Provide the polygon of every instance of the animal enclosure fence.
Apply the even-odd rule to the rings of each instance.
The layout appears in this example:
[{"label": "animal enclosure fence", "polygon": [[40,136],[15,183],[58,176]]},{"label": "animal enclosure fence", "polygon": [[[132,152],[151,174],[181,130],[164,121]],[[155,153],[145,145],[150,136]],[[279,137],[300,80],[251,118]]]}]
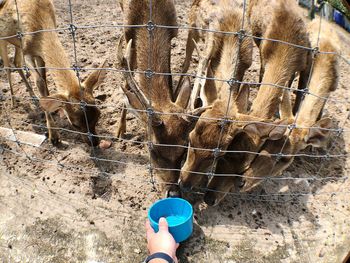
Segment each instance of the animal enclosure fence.
[{"label": "animal enclosure fence", "polygon": [[[43,163],[69,173],[83,172],[94,178],[98,177],[113,178],[127,182],[131,181],[151,185],[154,189],[166,183],[156,177],[156,172],[171,170],[179,173],[181,169],[173,169],[155,167],[152,161],[151,152],[152,147],[165,147],[172,149],[182,148],[186,151],[190,148],[197,150],[211,152],[213,156],[211,167],[208,172],[203,173],[194,171],[187,171],[200,176],[206,176],[211,179],[216,176],[215,170],[220,153],[235,153],[263,155],[260,151],[252,152],[248,151],[224,150],[220,148],[222,137],[225,127],[229,123],[246,123],[243,121],[230,118],[228,111],[232,105],[232,101],[228,100],[225,117],[216,120],[222,122],[220,135],[216,148],[208,149],[198,148],[188,145],[175,145],[155,143],[152,139],[151,121],[154,114],[162,116],[171,115],[185,116],[193,118],[204,118],[181,112],[175,113],[155,111],[150,100],[150,107],[146,110],[138,110],[126,108],[118,103],[105,103],[90,105],[85,101],[73,102],[63,102],[80,106],[84,113],[87,132],[83,133],[69,128],[55,127],[54,129],[62,132],[66,135],[72,134],[86,136],[89,140],[91,145],[89,159],[95,163],[95,167],[90,168],[80,164],[67,162],[58,156],[65,153],[64,149],[54,147],[47,143],[36,146],[27,143],[17,135],[22,131],[15,126],[29,125],[36,130],[47,130],[47,126],[27,119],[14,121],[8,101],[13,97],[18,101],[25,103],[37,101],[36,97],[10,95],[6,92],[0,94],[2,122],[12,131],[13,137],[1,137],[0,151],[2,155],[2,165],[7,171],[5,159],[9,156],[16,158],[24,158],[33,163]],[[252,88],[256,88],[262,84],[269,85],[278,89],[293,91],[299,91],[295,88],[268,83],[262,83],[255,81],[240,81],[234,78],[235,72],[230,79],[219,79],[214,77],[200,76],[190,73],[166,72],[156,72],[152,69],[153,63],[149,58],[149,69],[145,71],[135,70],[130,71],[111,66],[103,68],[82,68],[79,59],[79,49],[77,43],[77,33],[85,30],[139,28],[146,28],[149,35],[149,46],[152,47],[153,33],[156,28],[172,28],[187,32],[192,29],[208,33],[222,34],[236,36],[241,43],[244,38],[258,39],[262,41],[270,41],[307,50],[313,54],[312,69],[316,57],[320,54],[337,56],[342,64],[346,66],[345,72],[349,70],[350,62],[348,58],[341,54],[319,50],[319,46],[311,47],[301,46],[275,39],[270,39],[252,35],[246,29],[246,1],[243,2],[242,12],[243,18],[241,30],[237,32],[228,32],[199,28],[194,28],[187,25],[181,25],[174,27],[156,24],[152,18],[152,0],[149,0],[149,23],[140,25],[128,25],[121,23],[83,25],[76,22],[74,15],[74,5],[68,0],[67,4],[69,19],[68,25],[64,27],[44,29],[33,32],[26,32],[21,30],[21,19],[23,15],[17,5],[18,1],[14,0],[16,4],[17,20],[20,28],[16,35],[1,36],[0,40],[6,41],[12,38],[19,38],[23,46],[23,38],[38,34],[45,36],[45,32],[69,33],[73,46],[73,59],[74,63],[71,68],[46,68],[50,73],[50,70],[64,71],[73,71],[79,80],[81,93],[84,93],[82,73],[86,71],[104,70],[112,74],[132,73],[136,75],[144,74],[148,80],[149,90],[152,90],[151,79],[155,76],[171,76],[175,78],[182,76],[187,76],[193,79],[198,78],[226,83],[231,97],[233,84],[248,85]],[[336,116],[339,122],[335,128],[325,129],[331,133],[330,142],[324,151],[306,151],[294,154],[285,154],[283,149],[287,146],[288,135],[279,152],[272,155],[278,160],[285,157],[298,157],[303,161],[314,159],[318,160],[318,167],[312,173],[302,177],[310,186],[318,184],[322,185],[334,181],[340,182],[341,187],[348,179],[348,173],[335,177],[331,175],[325,176],[321,174],[329,163],[333,160],[344,160],[344,166],[349,157],[349,153],[339,145],[339,140],[344,136],[348,136],[350,129],[347,123],[350,117],[349,104],[349,93],[341,98],[324,98],[310,92],[307,88],[301,91],[304,97],[308,95],[317,97],[332,105],[349,108],[342,116]],[[119,111],[123,109],[145,113],[148,117],[147,138],[143,140],[136,138],[122,138],[112,135],[95,135],[90,132],[86,110],[88,106],[96,106],[102,111],[106,109]],[[93,146],[93,137],[106,140],[111,140],[117,144],[128,144],[139,145],[147,149],[147,162],[140,164],[134,164],[140,173],[147,173],[147,177],[110,172],[106,167],[130,164],[121,157],[120,159],[104,157],[100,150]],[[295,191],[287,193],[280,192],[266,193],[255,191],[251,193],[227,192],[234,200],[253,201],[268,203],[290,203],[302,198],[321,195],[331,198],[339,196],[349,197],[350,191],[344,187],[327,191],[318,190],[316,186],[314,191]],[[300,175],[267,176],[253,178],[267,182],[295,182],[301,179]],[[41,69],[33,67],[26,62],[26,58],[23,54],[23,66],[19,68],[13,67],[8,68],[4,67],[0,71],[11,70],[22,70],[29,75],[31,71]],[[292,124],[284,124],[268,123],[268,125],[287,127],[289,135],[297,128],[313,128],[297,126],[298,112]],[[29,149],[33,147],[46,153],[47,159],[36,155]],[[190,191],[191,193],[202,194],[213,189],[201,187]],[[222,176],[243,178],[243,174],[219,174]],[[21,181],[21,178],[5,173],[9,180]],[[322,15],[319,24],[319,30],[322,31]],[[123,156],[123,149],[117,155]],[[311,72],[307,83],[310,84]],[[13,142],[15,143],[14,147],[9,147]],[[304,257],[310,261],[310,256]]]}]

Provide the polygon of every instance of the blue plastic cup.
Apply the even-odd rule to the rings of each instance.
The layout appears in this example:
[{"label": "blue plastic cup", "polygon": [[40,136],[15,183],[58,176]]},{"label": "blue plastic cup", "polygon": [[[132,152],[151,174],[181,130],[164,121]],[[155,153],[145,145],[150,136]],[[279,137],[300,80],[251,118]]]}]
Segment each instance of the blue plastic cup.
[{"label": "blue plastic cup", "polygon": [[159,228],[158,222],[161,217],[166,218],[169,226],[169,231],[172,235],[177,243],[181,242],[187,239],[191,236],[193,229],[193,209],[190,203],[184,199],[178,198],[166,198],[158,201],[153,204],[148,211],[148,217],[151,225],[155,232],[158,232]]}]

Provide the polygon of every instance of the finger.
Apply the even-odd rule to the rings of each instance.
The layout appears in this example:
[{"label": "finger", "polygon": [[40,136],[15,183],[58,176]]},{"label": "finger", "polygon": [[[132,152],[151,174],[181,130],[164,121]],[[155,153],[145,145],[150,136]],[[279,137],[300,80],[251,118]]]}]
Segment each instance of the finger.
[{"label": "finger", "polygon": [[168,224],[165,218],[163,216],[161,219],[160,217],[159,224],[159,231],[169,232],[168,231]]},{"label": "finger", "polygon": [[149,220],[147,220],[146,223],[146,235],[147,241],[149,241],[152,235],[155,233],[151,225],[150,224]]},{"label": "finger", "polygon": [[178,261],[177,257],[175,257],[174,262],[177,263],[178,263]]}]

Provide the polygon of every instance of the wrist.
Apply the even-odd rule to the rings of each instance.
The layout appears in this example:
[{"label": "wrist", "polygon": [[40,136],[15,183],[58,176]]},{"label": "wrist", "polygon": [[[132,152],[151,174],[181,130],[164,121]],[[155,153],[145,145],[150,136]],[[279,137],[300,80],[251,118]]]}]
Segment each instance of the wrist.
[{"label": "wrist", "polygon": [[154,259],[153,259],[148,262],[150,263],[168,263],[166,260],[158,258]]},{"label": "wrist", "polygon": [[144,262],[149,263],[174,263],[175,261],[173,257],[166,253],[162,252],[158,252],[156,253],[150,254],[145,260]]}]

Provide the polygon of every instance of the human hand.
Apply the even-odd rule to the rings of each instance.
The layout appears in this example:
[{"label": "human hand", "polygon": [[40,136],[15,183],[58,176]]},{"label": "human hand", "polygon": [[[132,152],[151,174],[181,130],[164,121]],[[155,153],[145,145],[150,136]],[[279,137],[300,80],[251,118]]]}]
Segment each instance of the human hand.
[{"label": "human hand", "polygon": [[179,244],[175,242],[174,238],[173,237],[169,232],[168,228],[168,224],[165,218],[160,218],[159,223],[159,230],[156,234],[150,224],[149,220],[147,220],[146,225],[147,246],[150,253],[151,254],[157,253],[158,252],[162,252],[167,254],[173,258],[175,262],[176,263],[178,262],[176,256],[176,249],[178,248]]}]

